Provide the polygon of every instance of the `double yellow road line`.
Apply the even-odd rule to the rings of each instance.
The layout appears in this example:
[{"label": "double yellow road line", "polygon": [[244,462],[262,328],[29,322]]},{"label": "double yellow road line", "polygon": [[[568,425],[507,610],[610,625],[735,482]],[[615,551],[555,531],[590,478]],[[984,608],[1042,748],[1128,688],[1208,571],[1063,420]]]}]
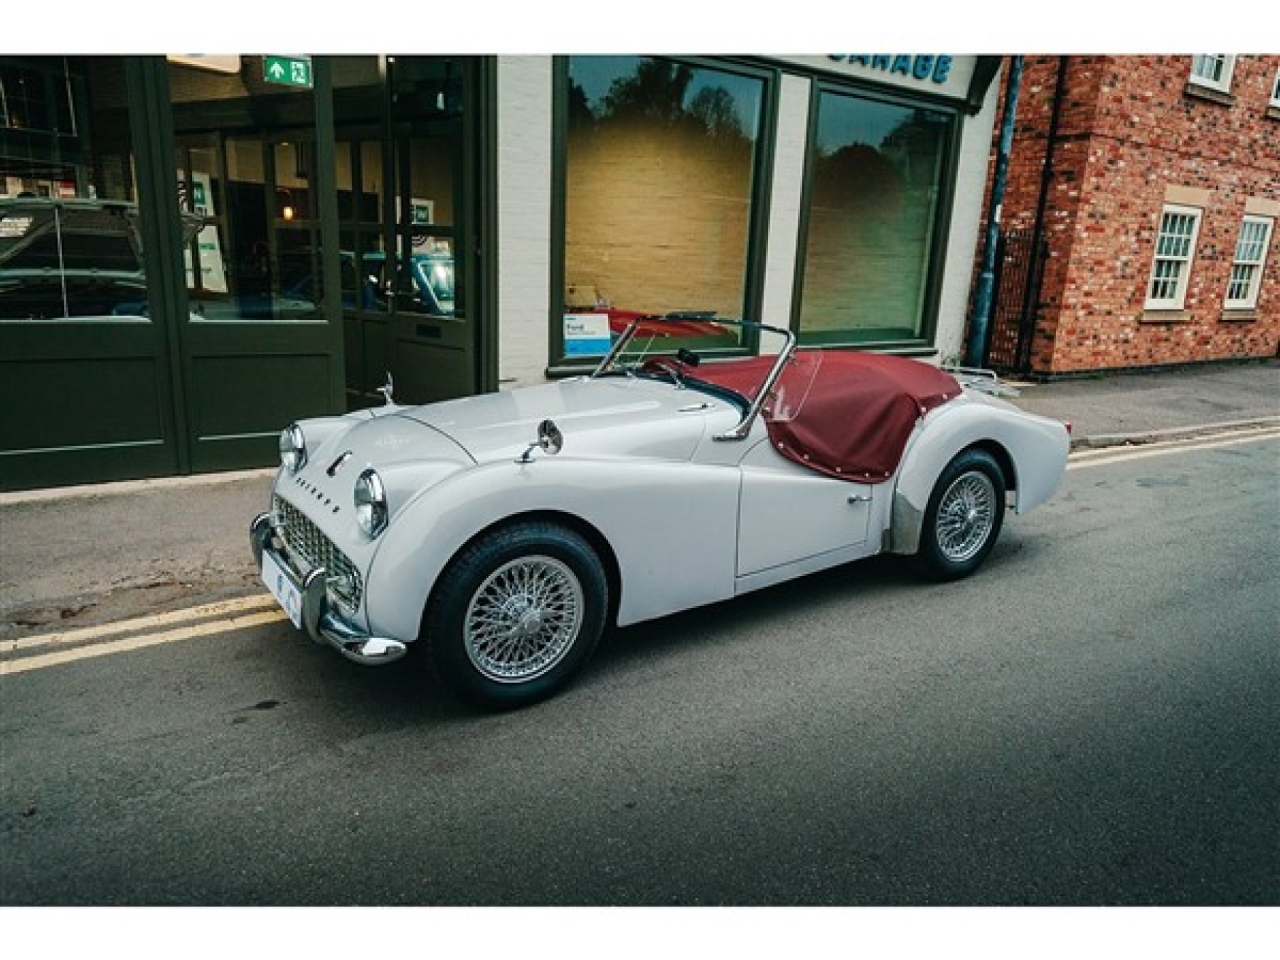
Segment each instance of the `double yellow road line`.
[{"label": "double yellow road line", "polygon": [[56,633],[7,640],[0,643],[0,677],[14,675],[62,664],[136,650],[182,640],[218,635],[246,628],[288,620],[270,595],[254,596],[217,602],[177,611]]}]

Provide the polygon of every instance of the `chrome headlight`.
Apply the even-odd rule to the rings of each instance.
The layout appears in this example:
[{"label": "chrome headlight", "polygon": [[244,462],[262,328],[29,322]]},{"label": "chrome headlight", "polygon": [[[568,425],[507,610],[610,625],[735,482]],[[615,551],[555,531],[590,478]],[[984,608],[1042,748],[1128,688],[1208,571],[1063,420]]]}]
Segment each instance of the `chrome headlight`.
[{"label": "chrome headlight", "polygon": [[354,499],[357,521],[362,531],[371,539],[376,538],[386,527],[388,520],[388,509],[385,488],[377,472],[371,468],[361,473],[355,484]]},{"label": "chrome headlight", "polygon": [[296,422],[283,430],[279,439],[279,450],[282,464],[290,473],[296,473],[305,465],[307,458],[305,439],[300,426]]}]

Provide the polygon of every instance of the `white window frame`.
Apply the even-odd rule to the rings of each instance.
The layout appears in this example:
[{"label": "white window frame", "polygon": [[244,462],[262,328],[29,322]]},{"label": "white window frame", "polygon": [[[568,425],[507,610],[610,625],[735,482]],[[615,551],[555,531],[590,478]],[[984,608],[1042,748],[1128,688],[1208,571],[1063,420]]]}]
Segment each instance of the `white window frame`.
[{"label": "white window frame", "polygon": [[1270,101],[1270,105],[1275,108],[1280,109],[1280,69],[1278,69],[1273,83],[1273,87]]},{"label": "white window frame", "polygon": [[[1190,82],[1198,86],[1229,93],[1234,70],[1236,55],[1222,54],[1202,54],[1193,56],[1190,74]],[[1220,76],[1216,77],[1203,72],[1206,67],[1220,67]]]},{"label": "white window frame", "polygon": [[[1275,218],[1251,214],[1246,214],[1243,219],[1233,258],[1224,305],[1227,310],[1251,310],[1256,308],[1274,227]],[[1255,251],[1251,249],[1242,249],[1242,243],[1245,239],[1246,227],[1249,223],[1262,227],[1261,242]],[[1243,281],[1245,287],[1243,296],[1231,297],[1233,289]]]},{"label": "white window frame", "polygon": [[[1157,230],[1150,274],[1148,279],[1145,310],[1181,310],[1185,308],[1186,295],[1203,215],[1202,208],[1166,203],[1162,208]],[[1185,254],[1164,249],[1168,245],[1183,239],[1184,234],[1171,232],[1166,226],[1173,226],[1171,218],[1191,217],[1191,228]],[[1172,286],[1170,295],[1155,296],[1158,292],[1163,294],[1171,280]],[[1162,264],[1175,266],[1162,268]]]}]

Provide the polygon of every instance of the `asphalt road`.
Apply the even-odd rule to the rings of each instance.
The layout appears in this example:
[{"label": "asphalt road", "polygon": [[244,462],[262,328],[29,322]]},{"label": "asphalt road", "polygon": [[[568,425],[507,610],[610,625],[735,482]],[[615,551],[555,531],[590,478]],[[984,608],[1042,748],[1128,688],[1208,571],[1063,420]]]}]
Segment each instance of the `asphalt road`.
[{"label": "asphalt road", "polygon": [[893,557],[854,565],[715,607],[612,633],[578,683],[553,701],[519,712],[485,716],[455,705],[414,662],[362,670],[275,623],[1,677],[0,902],[11,904],[844,904],[1280,904],[1280,509],[1280,444],[1273,440],[1203,450],[1075,464],[1050,506],[1007,522],[998,550],[974,579],[927,587]]}]

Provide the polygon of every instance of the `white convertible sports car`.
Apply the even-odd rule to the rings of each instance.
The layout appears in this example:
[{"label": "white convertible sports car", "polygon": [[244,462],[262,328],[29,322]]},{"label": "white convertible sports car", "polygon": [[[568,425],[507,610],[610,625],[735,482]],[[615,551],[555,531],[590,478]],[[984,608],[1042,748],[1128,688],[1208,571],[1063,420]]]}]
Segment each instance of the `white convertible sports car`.
[{"label": "white convertible sports car", "polygon": [[297,627],[363,665],[388,663],[423,643],[446,686],[485,705],[521,705],[551,695],[584,665],[607,624],[627,625],[714,602],[883,551],[914,555],[925,573],[938,580],[967,576],[981,564],[997,539],[1007,505],[1021,514],[1050,498],[1063,475],[1069,446],[1069,426],[1029,414],[933,366],[913,360],[858,352],[798,350],[790,331],[742,321],[714,321],[713,342],[731,325],[748,345],[781,337],[779,352],[716,361],[673,346],[688,336],[689,318],[674,320],[672,337],[662,337],[662,320],[633,321],[591,376],[411,408],[388,401],[380,408],[293,423],[281,435],[282,462],[268,510],[252,521],[251,542],[265,582]]}]

